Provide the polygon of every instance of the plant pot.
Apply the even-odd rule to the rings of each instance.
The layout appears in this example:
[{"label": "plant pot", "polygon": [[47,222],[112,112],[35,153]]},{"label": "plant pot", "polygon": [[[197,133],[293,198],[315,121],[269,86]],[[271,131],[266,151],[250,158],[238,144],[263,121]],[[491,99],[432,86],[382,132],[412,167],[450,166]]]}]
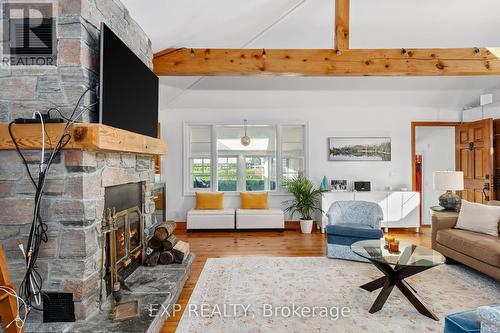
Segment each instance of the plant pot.
[{"label": "plant pot", "polygon": [[308,234],[312,232],[313,222],[313,220],[305,220],[301,219],[300,222],[301,232],[304,233]]}]

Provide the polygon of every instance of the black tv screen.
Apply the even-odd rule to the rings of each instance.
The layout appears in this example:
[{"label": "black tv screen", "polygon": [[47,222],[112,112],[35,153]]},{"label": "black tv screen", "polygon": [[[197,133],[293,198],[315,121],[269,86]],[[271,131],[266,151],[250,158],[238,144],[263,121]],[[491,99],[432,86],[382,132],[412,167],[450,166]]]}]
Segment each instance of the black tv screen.
[{"label": "black tv screen", "polygon": [[109,27],[102,22],[101,26],[100,75],[100,108],[99,119],[100,123],[152,137],[157,137],[159,81],[157,76],[123,43],[119,37],[113,33]]}]

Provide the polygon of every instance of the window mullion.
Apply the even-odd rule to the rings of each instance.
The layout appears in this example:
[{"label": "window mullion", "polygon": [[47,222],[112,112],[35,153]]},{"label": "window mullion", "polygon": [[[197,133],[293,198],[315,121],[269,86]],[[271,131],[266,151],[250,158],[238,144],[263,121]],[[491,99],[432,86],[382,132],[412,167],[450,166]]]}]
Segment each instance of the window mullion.
[{"label": "window mullion", "polygon": [[246,164],[245,157],[243,154],[239,154],[241,155],[238,155],[237,164],[237,191],[246,191]]},{"label": "window mullion", "polygon": [[283,172],[282,151],[282,127],[280,124],[276,126],[276,179],[276,191],[278,192],[282,191]]},{"label": "window mullion", "polygon": [[211,161],[212,165],[211,170],[212,181],[211,188],[212,192],[217,192],[218,190],[218,162],[217,141],[217,130],[216,126],[212,125],[211,128]]}]

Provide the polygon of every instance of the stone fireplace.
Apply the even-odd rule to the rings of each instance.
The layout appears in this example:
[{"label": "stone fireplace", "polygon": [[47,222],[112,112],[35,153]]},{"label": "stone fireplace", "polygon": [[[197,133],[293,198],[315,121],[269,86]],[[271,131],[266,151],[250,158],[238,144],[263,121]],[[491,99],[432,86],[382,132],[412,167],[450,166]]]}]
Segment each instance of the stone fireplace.
[{"label": "stone fireplace", "polygon": [[[128,210],[126,215],[114,216],[119,221],[125,221],[129,228],[128,232],[122,232],[124,245],[119,263],[122,274],[136,266],[132,261],[141,257],[142,251],[141,235],[136,233],[137,227],[144,226],[144,237],[148,237],[154,226],[152,218],[155,207],[152,195],[154,180],[154,168],[153,155],[83,150],[65,150],[51,168],[46,181],[46,192],[42,205],[42,217],[48,226],[48,241],[42,244],[38,261],[38,271],[42,274],[44,291],[72,293],[75,304],[75,314],[77,319],[85,319],[97,312],[99,304],[99,291],[102,261],[102,252],[103,236],[102,229],[106,208],[114,208],[116,213]],[[0,154],[0,210],[3,216],[0,222],[0,235],[7,257],[12,280],[17,286],[24,275],[24,261],[18,244],[26,244],[32,214],[34,190],[27,176],[20,158],[15,151],[2,150]],[[40,155],[39,151],[23,151],[34,171]],[[113,196],[113,192],[120,192],[118,196]],[[135,258],[139,249],[141,254]],[[108,253],[109,246],[104,252]]]},{"label": "stone fireplace", "polygon": [[[123,327],[109,320],[107,306],[110,302],[111,272],[115,272],[131,286],[132,294],[124,297],[146,297],[145,302],[171,304],[179,297],[193,259],[193,254],[182,264],[149,268],[140,265],[144,255],[144,245],[155,227],[153,190],[155,177],[154,155],[166,155],[167,147],[165,142],[107,126],[91,123],[97,120],[96,97],[88,93],[81,102],[90,108],[80,119],[84,123],[74,123],[69,129],[71,139],[51,166],[45,178],[44,193],[40,208],[41,219],[47,226],[47,241],[41,244],[36,264],[37,272],[42,276],[42,292],[69,293],[73,298],[76,323],[42,324],[40,312],[31,311],[25,332],[93,332],[98,330],[120,332],[131,329],[138,331],[159,331],[163,321],[144,312],[132,328],[126,321]],[[0,237],[7,259],[12,282],[18,287],[26,271],[24,258],[19,246],[27,243],[33,216],[35,189],[8,133],[7,124],[17,118],[31,118],[35,110],[44,113],[56,105],[64,116],[69,116],[81,94],[89,88],[95,88],[99,75],[99,30],[101,22],[105,22],[148,67],[152,68],[153,53],[150,41],[119,0],[100,1],[94,0],[54,0],[57,28],[57,66],[13,66],[0,69],[1,98],[0,109]],[[13,125],[13,131],[33,176],[37,180],[42,142],[39,124],[26,125]],[[61,133],[64,124],[46,124],[46,155]],[[8,16],[0,14],[0,23]]]}]

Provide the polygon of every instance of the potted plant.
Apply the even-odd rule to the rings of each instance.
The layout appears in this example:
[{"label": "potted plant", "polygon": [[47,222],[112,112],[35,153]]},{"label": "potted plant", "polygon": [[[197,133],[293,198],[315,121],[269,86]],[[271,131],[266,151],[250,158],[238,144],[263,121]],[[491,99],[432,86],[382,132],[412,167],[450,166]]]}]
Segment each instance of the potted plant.
[{"label": "potted plant", "polygon": [[286,201],[284,203],[286,207],[284,211],[292,213],[292,215],[297,212],[300,216],[301,233],[311,233],[313,224],[313,220],[312,215],[317,211],[323,212],[322,211],[320,204],[322,193],[327,191],[319,188],[315,188],[313,184],[303,173],[299,173],[298,176],[284,181],[283,186],[288,192],[292,194],[294,198]]}]

